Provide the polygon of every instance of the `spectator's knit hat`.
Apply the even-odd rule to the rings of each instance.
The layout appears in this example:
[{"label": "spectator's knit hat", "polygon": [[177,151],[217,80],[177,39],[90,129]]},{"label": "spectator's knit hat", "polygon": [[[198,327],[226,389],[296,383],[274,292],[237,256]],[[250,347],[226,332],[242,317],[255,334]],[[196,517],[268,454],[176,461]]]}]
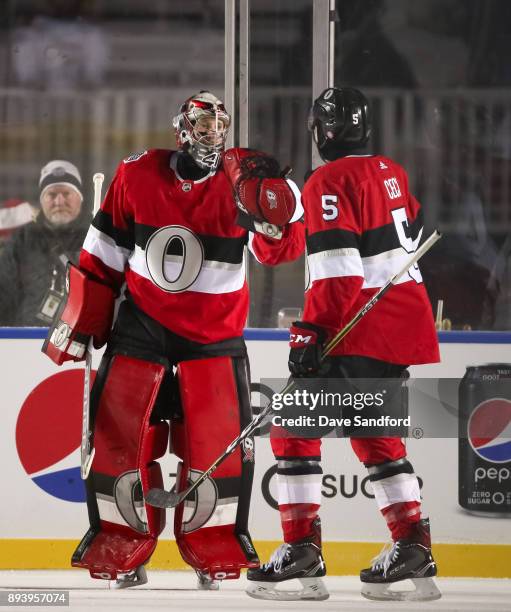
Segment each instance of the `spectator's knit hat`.
[{"label": "spectator's knit hat", "polygon": [[40,192],[40,198],[42,198],[44,191],[49,187],[56,184],[64,184],[74,189],[80,196],[83,200],[81,176],[76,166],[68,161],[62,160],[54,160],[49,162],[42,168],[39,182]]}]

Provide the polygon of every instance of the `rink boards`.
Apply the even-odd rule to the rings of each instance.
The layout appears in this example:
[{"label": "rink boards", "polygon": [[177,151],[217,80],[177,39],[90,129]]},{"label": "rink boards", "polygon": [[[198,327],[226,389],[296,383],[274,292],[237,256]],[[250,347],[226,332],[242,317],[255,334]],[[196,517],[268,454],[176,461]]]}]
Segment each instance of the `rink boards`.
[{"label": "rink boards", "polygon": [[[68,568],[71,551],[88,526],[82,484],[78,476],[79,457],[82,369],[75,366],[56,367],[40,353],[41,330],[10,333],[3,329],[0,341],[0,357],[2,365],[2,413],[4,422],[0,432],[0,461],[4,469],[0,529],[0,569],[19,568]],[[443,575],[460,576],[511,577],[511,518],[473,517],[458,506],[458,456],[457,439],[441,439],[410,439],[407,444],[415,470],[423,481],[424,511],[431,517],[436,556]],[[330,574],[355,574],[376,553],[387,538],[386,528],[377,510],[364,467],[359,465],[346,440],[326,439],[323,448],[324,476],[322,518],[326,560]],[[466,366],[491,362],[511,362],[511,343],[506,334],[473,334],[469,337],[480,342],[465,343],[467,336],[453,332],[441,343],[442,364],[412,368],[412,375],[424,377],[462,377]],[[274,463],[267,438],[256,441],[256,470],[251,508],[250,529],[261,558],[265,559],[280,538],[279,516],[274,507],[276,497]],[[286,376],[287,346],[282,332],[249,331],[247,335],[253,381]],[[171,538],[173,514],[169,511],[166,529],[151,563],[154,568],[177,569],[185,567]],[[169,488],[177,463],[170,455],[163,463],[164,477]],[[63,416],[57,420],[55,406],[59,406]],[[100,356],[96,354],[93,361],[96,367]]]}]

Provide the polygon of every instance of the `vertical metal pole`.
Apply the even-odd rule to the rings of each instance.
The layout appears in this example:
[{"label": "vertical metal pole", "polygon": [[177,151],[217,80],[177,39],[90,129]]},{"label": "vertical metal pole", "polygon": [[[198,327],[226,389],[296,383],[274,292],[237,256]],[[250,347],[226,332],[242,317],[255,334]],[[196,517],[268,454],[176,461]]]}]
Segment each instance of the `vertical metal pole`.
[{"label": "vertical metal pole", "polygon": [[[335,23],[335,0],[313,0],[313,75],[312,92],[314,100],[326,87],[333,86],[334,78],[334,47],[333,43]],[[315,144],[312,142],[312,167],[315,168],[323,163],[317,151]]]},{"label": "vertical metal pole", "polygon": [[329,21],[329,72],[328,87],[334,87],[335,73],[335,29],[336,13],[335,8],[336,0],[330,0]]},{"label": "vertical metal pole", "polygon": [[250,0],[240,0],[240,45],[239,68],[239,147],[249,147],[250,108],[249,104],[250,74],[249,66],[250,56]]},{"label": "vertical metal pole", "polygon": [[236,122],[236,67],[235,63],[236,47],[236,4],[235,0],[225,0],[225,45],[224,82],[224,102],[227,110],[231,116],[231,125],[226,143],[227,148],[233,147],[235,142]]},{"label": "vertical metal pole", "polygon": [[[249,67],[250,59],[250,0],[240,0],[239,43],[239,119],[239,147],[249,147],[250,103],[249,105],[250,73]],[[250,258],[247,247],[244,251],[245,259],[245,271],[247,282],[250,287]],[[249,309],[246,326],[250,326],[250,309]]]}]

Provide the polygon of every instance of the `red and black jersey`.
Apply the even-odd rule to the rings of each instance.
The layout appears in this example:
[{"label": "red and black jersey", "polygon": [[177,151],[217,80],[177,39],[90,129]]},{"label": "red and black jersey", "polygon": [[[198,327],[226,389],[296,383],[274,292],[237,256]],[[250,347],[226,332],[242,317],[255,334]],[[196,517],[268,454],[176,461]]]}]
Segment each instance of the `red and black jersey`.
[{"label": "red and black jersey", "polygon": [[[304,250],[304,231],[302,222],[288,224],[280,241],[259,234],[249,235],[248,231],[236,225],[237,209],[233,199],[231,187],[222,168],[197,181],[181,179],[176,168],[177,152],[165,150],[150,150],[124,160],[119,166],[101,207],[94,219],[87,235],[80,258],[80,268],[118,290],[125,280],[129,292],[138,307],[171,331],[192,341],[210,343],[241,336],[248,312],[248,291],[245,278],[244,249],[246,244],[260,262],[271,265],[296,259]],[[292,188],[299,194],[293,183]]]},{"label": "red and black jersey", "polygon": [[[329,163],[315,171],[304,187],[302,198],[305,211],[306,237],[310,280],[305,300],[304,320],[325,327],[331,336],[341,329],[358,311],[406,262],[419,245],[423,229],[420,204],[409,192],[407,174],[401,166],[386,157],[372,156],[348,156]],[[397,283],[331,353],[335,355],[361,355],[397,364],[407,365],[439,362],[438,344],[431,305],[417,264]]]}]

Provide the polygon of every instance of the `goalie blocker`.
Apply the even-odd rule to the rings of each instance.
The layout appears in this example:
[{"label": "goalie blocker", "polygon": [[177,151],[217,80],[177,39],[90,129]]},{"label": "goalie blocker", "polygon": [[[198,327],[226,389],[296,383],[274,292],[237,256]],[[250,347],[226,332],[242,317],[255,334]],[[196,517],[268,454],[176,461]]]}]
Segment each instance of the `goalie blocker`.
[{"label": "goalie blocker", "polygon": [[84,359],[90,336],[95,348],[100,348],[106,343],[112,325],[115,297],[113,290],[109,287],[91,279],[72,263],[68,263],[66,282],[66,294],[50,328],[47,338],[43,345],[42,349],[58,366],[68,360],[79,361]]},{"label": "goalie blocker", "polygon": [[247,229],[265,234],[270,237],[280,239],[282,235],[282,228],[293,219],[297,206],[296,195],[285,177],[289,169],[281,171],[277,160],[266,154],[255,150],[240,148],[232,148],[225,152],[223,158],[223,164],[225,172],[231,184],[236,203],[241,212],[238,218],[238,224]]}]

